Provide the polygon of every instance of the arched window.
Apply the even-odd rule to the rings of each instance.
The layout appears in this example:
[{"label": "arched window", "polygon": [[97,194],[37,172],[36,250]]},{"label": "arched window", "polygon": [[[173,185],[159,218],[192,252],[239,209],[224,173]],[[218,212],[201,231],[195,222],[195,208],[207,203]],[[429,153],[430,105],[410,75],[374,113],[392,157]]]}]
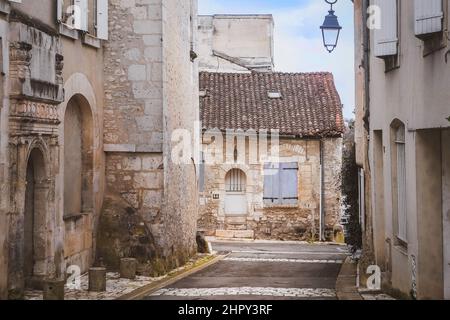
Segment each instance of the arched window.
[{"label": "arched window", "polygon": [[246,176],[244,172],[242,170],[238,169],[231,169],[227,174],[225,180],[226,188],[226,192],[245,192],[246,190]]}]

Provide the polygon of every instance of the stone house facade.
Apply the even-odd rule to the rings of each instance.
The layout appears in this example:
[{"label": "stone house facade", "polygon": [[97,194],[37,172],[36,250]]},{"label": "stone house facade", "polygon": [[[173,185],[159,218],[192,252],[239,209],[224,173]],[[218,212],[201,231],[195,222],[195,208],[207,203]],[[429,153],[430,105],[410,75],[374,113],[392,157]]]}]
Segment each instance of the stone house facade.
[{"label": "stone house facade", "polygon": [[[450,110],[448,105],[450,76],[448,68],[448,55],[449,1],[418,0],[414,1],[355,1],[355,20],[357,65],[364,66],[357,71],[356,95],[357,99],[356,118],[357,163],[361,168],[361,215],[364,233],[364,262],[360,275],[366,275],[366,265],[376,264],[381,268],[384,287],[398,296],[421,299],[450,299],[450,191],[449,122]],[[381,28],[372,30],[366,28],[368,5],[377,5],[381,11]],[[391,39],[388,43],[382,39]]]},{"label": "stone house facade", "polygon": [[80,273],[84,273],[101,258],[113,269],[120,257],[136,257],[142,263],[144,271],[166,270],[182,263],[195,252],[196,215],[198,198],[195,159],[189,164],[177,165],[171,160],[172,133],[179,128],[187,130],[192,140],[199,139],[194,130],[198,112],[198,75],[196,62],[191,60],[195,51],[196,1],[63,0],[0,0],[0,65],[1,71],[0,144],[0,299],[21,297],[26,287],[41,288],[45,279],[65,279],[68,266],[75,266]]},{"label": "stone house facade", "polygon": [[199,229],[210,235],[229,238],[273,239],[282,240],[334,240],[334,232],[341,231],[340,221],[341,213],[340,175],[342,159],[342,135],[344,126],[340,99],[334,84],[333,76],[328,73],[314,73],[292,74],[274,72],[230,73],[218,73],[200,72],[200,106],[203,131],[202,144],[203,155],[200,176],[200,206]]},{"label": "stone house facade", "polygon": [[[189,163],[177,164],[172,160],[172,149],[179,142],[171,137],[177,129],[185,129],[193,146],[200,134],[194,130],[199,117],[198,104],[198,63],[195,59],[197,19],[197,1],[154,0],[144,1],[110,1],[109,15],[110,39],[105,47],[104,61],[105,65],[105,106],[104,147],[106,158],[106,192],[100,227],[99,256],[103,257],[108,266],[117,267],[121,256],[137,257],[143,269],[150,272],[173,267],[181,264],[196,251],[196,222],[198,198],[195,154],[190,155]],[[117,219],[118,210],[122,212],[121,219]]]}]

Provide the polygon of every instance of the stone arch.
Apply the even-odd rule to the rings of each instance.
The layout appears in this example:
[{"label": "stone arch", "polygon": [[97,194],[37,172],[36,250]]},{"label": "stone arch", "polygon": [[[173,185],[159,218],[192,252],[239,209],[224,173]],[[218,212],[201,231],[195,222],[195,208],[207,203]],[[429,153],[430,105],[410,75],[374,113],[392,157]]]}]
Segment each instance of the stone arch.
[{"label": "stone arch", "polygon": [[93,212],[93,179],[94,161],[93,157],[94,153],[93,117],[89,103],[82,95],[76,94],[69,99],[64,117],[64,216],[74,216]]},{"label": "stone arch", "polygon": [[34,287],[43,280],[47,273],[47,241],[48,229],[47,231],[48,219],[47,215],[48,209],[48,196],[50,187],[48,158],[45,146],[36,140],[30,146],[27,158],[25,177],[26,184],[25,191],[25,197],[23,221],[23,273],[26,287]]},{"label": "stone arch", "polygon": [[66,200],[68,196],[67,192],[64,200],[60,202],[59,207],[61,226],[64,230],[64,260],[63,269],[70,265],[78,265],[84,273],[93,262],[95,251],[95,230],[98,223],[98,213],[101,207],[103,199],[103,185],[102,178],[104,174],[102,167],[103,156],[101,151],[101,124],[95,92],[88,78],[83,73],[75,73],[69,77],[64,86],[66,100],[59,106],[60,118],[62,122],[59,132],[61,155],[61,173],[58,180],[64,191],[69,179],[67,175],[70,166],[66,171],[67,157],[73,151],[66,148],[65,142],[70,138],[65,135],[71,133],[65,124],[72,119],[78,119],[79,126],[78,130],[79,134],[78,146],[82,155],[78,160],[81,165],[81,171],[79,182],[82,186],[78,203],[72,203],[72,209],[79,209],[72,213],[68,208]]},{"label": "stone arch", "polygon": [[225,184],[226,192],[246,192],[247,186],[247,176],[244,171],[238,168],[234,168],[230,170],[229,170],[225,176]]}]

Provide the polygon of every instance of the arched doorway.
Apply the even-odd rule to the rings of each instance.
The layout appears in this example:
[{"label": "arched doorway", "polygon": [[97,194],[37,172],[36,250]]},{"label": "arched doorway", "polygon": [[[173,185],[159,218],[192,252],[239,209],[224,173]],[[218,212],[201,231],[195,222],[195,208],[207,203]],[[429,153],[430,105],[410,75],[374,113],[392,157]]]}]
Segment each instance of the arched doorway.
[{"label": "arched doorway", "polygon": [[246,175],[242,170],[238,169],[232,169],[226,174],[225,181],[226,192],[225,201],[225,214],[229,216],[242,216],[248,214],[248,208],[246,190],[246,186],[247,182]]},{"label": "arched doorway", "polygon": [[41,150],[34,148],[30,154],[27,165],[24,220],[24,259],[23,270],[26,287],[33,287],[34,281],[46,275],[46,238],[47,234],[46,225],[47,200],[48,188],[48,182],[46,177],[45,162]]}]

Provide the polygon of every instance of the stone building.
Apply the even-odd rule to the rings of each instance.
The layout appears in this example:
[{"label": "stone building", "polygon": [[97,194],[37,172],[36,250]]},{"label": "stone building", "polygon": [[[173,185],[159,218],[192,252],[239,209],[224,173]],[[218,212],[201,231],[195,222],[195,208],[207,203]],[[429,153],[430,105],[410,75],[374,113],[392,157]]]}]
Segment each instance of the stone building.
[{"label": "stone building", "polygon": [[[375,1],[355,1],[355,20],[357,65],[361,66],[357,71],[356,95],[357,99],[356,124],[357,161],[361,169],[361,215],[365,234],[364,241],[365,265],[376,264],[381,268],[384,287],[401,296],[422,299],[450,299],[450,155],[449,151],[450,135],[449,82],[448,55],[449,1],[422,0],[410,1],[403,0]],[[369,30],[366,26],[369,5],[377,5],[369,10],[379,18],[380,27]],[[364,268],[359,274],[365,275]]]},{"label": "stone building", "polygon": [[340,231],[341,196],[340,192],[342,153],[342,136],[344,128],[341,103],[331,73],[305,73],[293,74],[273,72],[229,73],[216,73],[200,72],[200,106],[203,131],[203,163],[200,174],[200,192],[201,200],[199,229],[211,235],[230,238],[248,238],[290,240],[334,240],[334,231]]},{"label": "stone building", "polygon": [[201,71],[216,72],[248,72],[249,70],[260,71],[272,71],[274,66],[274,23],[272,15],[200,15],[198,23],[198,43],[199,67]]},{"label": "stone building", "polygon": [[168,269],[184,263],[196,250],[196,223],[198,200],[195,154],[189,155],[187,163],[177,164],[172,157],[172,150],[178,143],[176,132],[182,128],[190,138],[187,143],[193,146],[199,138],[199,132],[195,131],[199,116],[198,101],[198,69],[195,59],[197,0],[153,0],[149,1],[110,1],[109,16],[110,38],[105,47],[104,59],[105,67],[105,86],[104,146],[106,169],[106,192],[102,215],[100,221],[98,255],[103,257],[108,266],[117,267],[120,258],[126,256],[138,258],[144,270],[152,272]]},{"label": "stone building", "polygon": [[198,75],[196,62],[191,60],[195,55],[196,1],[166,0],[143,1],[125,0],[39,0],[0,0],[0,71],[1,75],[0,144],[0,298],[21,298],[26,287],[42,287],[44,279],[65,279],[67,266],[75,266],[82,274],[101,257],[113,268],[120,257],[135,257],[153,273],[156,264],[163,270],[184,262],[195,250],[195,240],[197,205],[197,182],[194,158],[190,164],[176,165],[172,160],[172,133],[179,128],[187,130],[193,142],[198,138],[193,130],[198,116]]}]

